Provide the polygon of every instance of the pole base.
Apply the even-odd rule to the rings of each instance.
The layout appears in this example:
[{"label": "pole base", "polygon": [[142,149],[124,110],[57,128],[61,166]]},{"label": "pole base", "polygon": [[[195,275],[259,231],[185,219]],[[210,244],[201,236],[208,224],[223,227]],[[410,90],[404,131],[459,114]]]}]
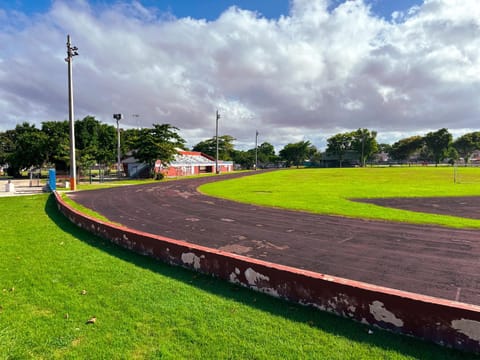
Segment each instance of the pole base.
[{"label": "pole base", "polygon": [[70,190],[75,191],[76,189],[76,179],[71,177],[70,180]]}]

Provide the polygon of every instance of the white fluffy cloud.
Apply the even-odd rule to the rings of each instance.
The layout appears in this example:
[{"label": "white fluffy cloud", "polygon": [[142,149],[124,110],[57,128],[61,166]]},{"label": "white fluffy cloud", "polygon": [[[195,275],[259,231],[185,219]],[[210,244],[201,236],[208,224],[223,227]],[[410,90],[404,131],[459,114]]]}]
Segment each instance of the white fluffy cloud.
[{"label": "white fluffy cloud", "polygon": [[239,147],[252,147],[256,128],[262,141],[268,141],[280,147],[289,142],[307,139],[322,148],[326,138],[336,132],[363,127],[378,131],[380,140],[389,142],[411,133],[421,134],[447,126],[454,133],[478,129],[480,108],[480,8],[476,0],[428,0],[404,13],[395,13],[391,22],[376,17],[362,0],[347,1],[334,6],[328,0],[293,0],[289,15],[276,19],[266,19],[256,13],[232,7],[214,21],[176,18],[142,6],[138,1],[94,8],[85,0],[72,1],[55,1],[48,12],[29,18],[24,15],[0,10],[0,96],[1,130],[8,129],[23,121],[36,122],[67,119],[67,95],[66,34],[70,34],[74,45],[78,46],[80,55],[74,59],[75,118],[93,115],[99,120],[113,124],[112,113],[123,112],[126,126],[149,126],[153,123],[169,123],[178,127],[190,145],[214,135],[216,108],[221,112],[220,132],[237,138]]}]

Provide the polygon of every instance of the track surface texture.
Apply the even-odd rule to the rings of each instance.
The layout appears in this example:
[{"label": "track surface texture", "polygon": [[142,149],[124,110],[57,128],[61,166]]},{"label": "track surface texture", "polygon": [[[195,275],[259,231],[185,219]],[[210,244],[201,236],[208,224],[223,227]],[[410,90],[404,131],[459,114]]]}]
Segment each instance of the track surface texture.
[{"label": "track surface texture", "polygon": [[[199,178],[71,193],[70,198],[118,223],[131,228],[275,263],[431,296],[480,305],[480,230],[460,230],[441,227],[356,219],[337,216],[327,216],[295,211],[290,211],[238,203],[202,195],[195,189],[202,184],[243,175],[241,174]],[[453,209],[455,203],[449,201],[447,207]]]}]

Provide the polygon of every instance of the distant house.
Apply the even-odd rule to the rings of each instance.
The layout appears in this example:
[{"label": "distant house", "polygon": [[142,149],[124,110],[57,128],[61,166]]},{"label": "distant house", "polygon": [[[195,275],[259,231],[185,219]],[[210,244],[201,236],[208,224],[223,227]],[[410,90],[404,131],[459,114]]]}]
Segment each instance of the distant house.
[{"label": "distant house", "polygon": [[[179,150],[173,161],[168,164],[164,164],[159,160],[156,161],[155,166],[155,173],[161,172],[167,177],[175,177],[196,175],[206,173],[215,173],[216,171],[215,167],[216,165],[214,158],[200,152]],[[218,160],[218,166],[220,173],[231,172],[234,170],[233,161],[226,161]]]},{"label": "distant house", "polygon": [[480,150],[477,150],[473,152],[470,158],[470,163],[473,164],[480,164]]}]

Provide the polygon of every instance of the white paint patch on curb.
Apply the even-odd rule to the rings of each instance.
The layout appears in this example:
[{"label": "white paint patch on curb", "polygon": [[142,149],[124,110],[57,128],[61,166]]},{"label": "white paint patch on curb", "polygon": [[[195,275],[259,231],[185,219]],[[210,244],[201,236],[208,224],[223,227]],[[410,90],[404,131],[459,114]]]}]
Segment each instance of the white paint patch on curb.
[{"label": "white paint patch on curb", "polygon": [[235,268],[234,272],[231,273],[229,277],[230,281],[230,282],[235,283],[240,283],[240,280],[238,279],[238,275],[240,275],[240,269],[236,268]]},{"label": "white paint patch on curb", "polygon": [[279,294],[277,290],[271,287],[268,287],[270,279],[268,276],[262,274],[257,272],[251,268],[248,268],[245,272],[245,277],[248,283],[252,288],[276,297],[279,297]]},{"label": "white paint patch on curb", "polygon": [[385,308],[383,303],[379,301],[374,301],[373,303],[369,305],[370,311],[370,312],[374,317],[377,321],[382,321],[388,323],[390,323],[398,327],[402,327],[404,324],[403,320],[396,317],[393,313],[389,311]]},{"label": "white paint patch on curb", "polygon": [[199,257],[195,255],[196,254],[189,252],[191,253],[182,253],[181,258],[182,262],[186,264],[193,265],[194,269],[198,270],[199,268],[200,270],[200,262],[202,258],[205,258],[205,256],[203,255]]},{"label": "white paint patch on curb", "polygon": [[480,341],[480,322],[473,320],[465,319],[461,318],[463,319],[456,320],[452,320],[451,324],[452,328],[465,335],[471,339],[473,340]]},{"label": "white paint patch on curb", "polygon": [[270,280],[269,277],[259,273],[255,271],[251,268],[248,268],[245,272],[245,277],[249,285],[254,286],[256,286],[258,281],[262,280],[267,282]]}]

